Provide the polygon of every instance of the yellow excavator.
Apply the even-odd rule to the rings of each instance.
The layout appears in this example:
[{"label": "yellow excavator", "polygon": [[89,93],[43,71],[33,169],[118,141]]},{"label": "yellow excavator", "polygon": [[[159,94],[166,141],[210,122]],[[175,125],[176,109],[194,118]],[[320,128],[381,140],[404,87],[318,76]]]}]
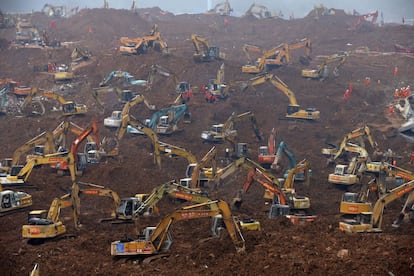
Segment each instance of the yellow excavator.
[{"label": "yellow excavator", "polygon": [[235,123],[245,119],[249,119],[252,124],[253,129],[259,141],[263,140],[263,136],[260,130],[257,126],[256,119],[254,113],[250,111],[243,113],[237,115],[234,111],[224,124],[215,124],[207,131],[202,131],[201,136],[203,143],[222,143],[226,140],[226,136],[230,136],[233,137],[237,136],[237,131],[233,127]]},{"label": "yellow excavator", "polygon": [[314,121],[320,119],[320,112],[314,108],[306,108],[305,110],[301,109],[297,102],[294,92],[291,90],[289,88],[280,78],[273,74],[264,74],[258,76],[251,79],[246,82],[243,90],[245,90],[249,87],[253,87],[268,82],[272,85],[278,90],[288,97],[289,101],[289,105],[288,105],[286,114],[284,118],[286,119],[297,120]]},{"label": "yellow excavator", "polygon": [[394,201],[400,198],[405,194],[409,194],[408,200],[412,202],[414,195],[414,180],[412,180],[391,190],[377,200],[371,212],[363,212],[357,215],[357,219],[347,219],[343,221],[339,222],[339,229],[342,231],[352,233],[375,233],[382,232],[383,213],[385,207]]},{"label": "yellow excavator", "polygon": [[[50,91],[46,91],[40,90],[36,88],[33,88],[31,92],[25,99],[21,107],[21,110],[25,110],[25,109],[32,101],[35,96],[45,97],[50,99],[57,100],[61,105],[62,116],[81,115],[87,113],[88,109],[86,105],[73,102],[74,101],[69,101],[67,100],[62,96],[54,92]],[[44,106],[43,109],[44,111]]]},{"label": "yellow excavator", "polygon": [[59,164],[64,164],[65,168],[69,169],[71,176],[72,180],[75,180],[76,176],[75,161],[73,154],[69,153],[65,155],[61,153],[57,153],[38,157],[32,159],[24,165],[20,165],[12,166],[9,173],[5,176],[0,176],[0,184],[4,186],[6,185],[11,186],[27,184],[26,183],[34,167],[40,165],[48,164],[52,166],[59,166]]},{"label": "yellow excavator", "polygon": [[229,16],[233,11],[228,0],[226,0],[226,1],[218,3],[211,9],[207,11],[207,14],[218,14],[224,16]]},{"label": "yellow excavator", "polygon": [[18,191],[17,192],[9,190],[3,190],[1,183],[0,185],[0,217],[6,215],[13,213],[17,211],[20,211],[29,207],[32,206],[32,196],[29,194],[24,192]]},{"label": "yellow excavator", "polygon": [[136,55],[143,54],[147,53],[150,48],[152,48],[163,53],[164,54],[168,54],[168,46],[166,42],[162,38],[160,33],[158,29],[158,25],[154,24],[149,34],[150,35],[135,38],[123,37],[120,38],[120,43],[121,45],[119,49],[120,53],[126,55],[132,55],[132,54]]},{"label": "yellow excavator", "polygon": [[71,214],[74,220],[75,229],[77,229],[79,225],[78,221],[79,213],[78,207],[79,199],[76,195],[78,194],[72,191],[71,193],[66,194],[59,198],[55,198],[52,202],[48,210],[34,210],[29,213],[28,220],[28,224],[22,226],[22,237],[29,240],[30,243],[38,243],[49,239],[63,236],[66,232],[66,227],[60,217],[61,213],[61,209],[67,208],[71,208]]},{"label": "yellow excavator", "polygon": [[279,14],[273,13],[265,6],[260,4],[254,3],[252,3],[248,10],[247,10],[243,16],[244,17],[252,17],[252,16],[259,19],[270,18],[279,18],[284,16],[280,13]]},{"label": "yellow excavator", "polygon": [[226,58],[226,57],[225,53],[221,52],[219,47],[215,46],[210,46],[206,38],[202,36],[196,34],[192,34],[191,36],[191,40],[193,44],[195,49],[195,54],[194,52],[193,57],[194,61],[199,62],[209,62],[215,60],[222,60]]},{"label": "yellow excavator", "polygon": [[[141,234],[135,239],[118,240],[111,243],[111,255],[120,257],[137,256],[145,256],[157,254],[168,251],[172,243],[172,239],[169,231],[172,224],[179,221],[193,219],[211,217],[215,218],[216,216],[220,215],[225,225],[225,227],[235,246],[237,253],[245,253],[245,241],[238,225],[232,215],[229,207],[225,201],[217,200],[184,207],[179,210],[175,211],[168,215],[155,227],[146,227]],[[219,227],[215,224],[215,228]]]},{"label": "yellow excavator", "polygon": [[369,157],[366,149],[356,144],[351,143],[347,142],[344,147],[341,147],[343,152],[352,153],[357,153],[359,156],[354,156],[351,160],[348,165],[342,164],[338,164],[335,166],[334,173],[329,174],[328,178],[328,182],[330,183],[344,185],[351,185],[355,184],[359,181],[362,174],[367,168],[367,162]]},{"label": "yellow excavator", "polygon": [[287,43],[283,43],[269,50],[260,50],[260,48],[256,46],[250,45],[244,46],[243,49],[247,57],[249,58],[248,52],[249,51],[261,52],[261,56],[252,64],[249,59],[249,64],[242,66],[242,72],[245,73],[255,74],[264,73],[268,72],[274,68],[279,68],[277,67],[288,65],[291,60],[291,50],[299,49],[300,48],[305,47],[306,51],[305,56],[301,56],[299,60],[301,64],[305,65],[309,65],[311,58],[310,56],[312,51],[311,41],[309,38],[305,38],[291,44]]},{"label": "yellow excavator", "polygon": [[365,149],[365,141],[361,138],[366,137],[370,145],[373,150],[373,154],[377,155],[381,153],[378,145],[376,141],[372,137],[370,128],[366,125],[354,130],[344,136],[339,146],[340,147],[332,145],[330,148],[322,148],[322,154],[329,158],[327,162],[332,163],[339,157],[344,154],[344,150],[349,142],[357,142],[360,147]]},{"label": "yellow excavator", "polygon": [[302,77],[312,79],[320,80],[324,80],[329,77],[329,72],[328,65],[335,62],[339,62],[337,66],[334,67],[333,74],[336,77],[340,76],[339,75],[339,67],[343,65],[346,61],[348,59],[349,53],[345,52],[340,53],[329,56],[323,60],[323,62],[318,65],[316,69],[302,69]]}]

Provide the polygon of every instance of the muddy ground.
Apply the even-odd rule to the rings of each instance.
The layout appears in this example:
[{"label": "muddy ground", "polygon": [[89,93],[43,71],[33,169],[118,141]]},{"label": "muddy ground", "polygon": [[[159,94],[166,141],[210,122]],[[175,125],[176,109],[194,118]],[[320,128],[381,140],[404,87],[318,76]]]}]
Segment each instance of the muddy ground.
[{"label": "muddy ground", "polygon": [[[151,65],[158,64],[174,73],[179,80],[188,81],[199,88],[216,74],[221,62],[195,63],[192,57],[194,49],[190,39],[192,33],[202,35],[226,53],[225,81],[247,80],[253,76],[241,73],[241,66],[247,62],[240,47],[245,43],[261,46],[265,49],[306,37],[312,40],[312,61],[309,68],[315,68],[321,60],[317,56],[358,49],[340,69],[340,75],[323,81],[306,80],[299,75],[303,66],[298,61],[304,50],[294,50],[290,64],[274,71],[294,92],[301,107],[316,107],[322,115],[318,122],[297,122],[278,119],[285,113],[289,99],[269,84],[263,84],[245,92],[234,91],[227,100],[212,104],[206,103],[201,93],[196,93],[189,103],[192,119],[192,124],[180,124],[181,131],[160,140],[185,148],[201,159],[211,146],[201,142],[200,133],[214,123],[224,122],[233,112],[253,111],[260,128],[267,138],[272,128],[277,128],[276,142],[285,141],[298,160],[308,159],[313,171],[310,187],[296,183],[297,193],[311,198],[311,213],[317,215],[316,222],[296,227],[283,218],[269,219],[262,197],[263,189],[255,184],[246,195],[242,209],[233,211],[234,215],[259,219],[262,231],[244,231],[247,254],[238,256],[227,234],[218,239],[210,239],[210,219],[178,222],[172,226],[173,245],[167,255],[144,265],[140,259],[113,259],[110,254],[110,243],[147,226],[156,224],[160,217],[141,218],[136,225],[115,225],[98,223],[98,219],[110,215],[108,198],[82,198],[81,230],[75,230],[67,210],[62,210],[62,218],[70,233],[76,234],[76,238],[48,242],[35,247],[21,238],[21,226],[26,223],[27,211],[0,218],[0,266],[3,275],[27,275],[35,263],[39,264],[42,275],[60,274],[73,275],[199,274],[220,275],[227,274],[246,275],[259,274],[306,275],[310,274],[407,275],[414,273],[414,228],[406,220],[399,229],[390,226],[404,204],[403,198],[394,202],[385,210],[382,234],[346,234],[338,231],[340,197],[344,190],[327,182],[327,175],[333,171],[320,152],[327,142],[339,143],[345,134],[367,124],[382,150],[392,149],[402,156],[397,165],[408,169],[412,146],[396,134],[395,130],[404,120],[397,114],[388,114],[388,106],[393,100],[394,89],[409,85],[413,86],[414,58],[393,52],[395,43],[410,46],[414,44],[414,27],[405,25],[376,26],[366,23],[355,31],[348,30],[356,18],[339,11],[335,15],[321,17],[318,21],[310,16],[295,20],[242,18],[228,17],[229,25],[224,25],[224,17],[217,15],[172,15],[156,8],[139,10],[137,14],[125,10],[101,9],[83,10],[69,18],[51,18],[39,13],[26,16],[41,29],[47,29],[51,37],[67,43],[61,49],[15,48],[3,43],[0,52],[0,78],[12,78],[31,86],[49,89],[58,88],[50,75],[33,72],[33,65],[51,62],[70,63],[70,54],[75,46],[89,49],[93,56],[92,62],[76,69],[72,88],[63,91],[65,97],[88,105],[90,111],[84,116],[71,118],[77,124],[86,128],[94,119],[99,122],[101,136],[113,137],[116,131],[103,127],[103,119],[120,106],[115,96],[105,95],[105,111],[101,113],[90,92],[113,70],[127,71],[138,79],[146,79]],[[184,158],[173,159],[163,158],[161,170],[154,165],[149,138],[126,134],[120,143],[120,158],[110,159],[92,166],[77,180],[104,185],[114,190],[122,197],[149,192],[155,187],[167,181],[183,177],[187,162]],[[46,114],[40,117],[2,116],[0,120],[1,137],[0,157],[10,157],[16,148],[44,130],[53,130],[63,119],[52,108],[56,103],[52,101],[46,104]],[[34,169],[28,181],[37,189],[25,189],[34,196],[32,209],[47,209],[52,199],[69,191],[71,184],[69,177],[59,177],[47,167]],[[153,51],[137,56],[122,56],[118,51],[120,36],[143,36],[149,32],[153,24],[158,24],[162,36],[169,46],[170,55],[165,56]],[[158,75],[150,91],[140,90],[150,102],[159,108],[167,106],[175,99],[174,79]],[[215,192],[213,196],[229,201],[244,182],[247,172],[241,171],[227,179]],[[238,125],[240,142],[247,142],[255,160],[258,147],[266,142],[256,142],[254,134],[245,122]],[[159,204],[161,218],[180,206],[164,198]],[[145,119],[152,113],[140,105],[130,111],[136,118]],[[14,38],[15,29],[0,29],[0,38],[10,41]],[[354,87],[348,102],[342,97],[350,82]],[[225,145],[218,145],[219,155],[223,158]],[[368,88],[364,84],[365,77],[371,77],[372,83]],[[349,251],[345,257],[338,253],[344,249]],[[56,28],[50,29],[50,21],[55,21]],[[393,74],[395,66],[400,70],[397,76]],[[283,164],[288,167],[288,160],[284,159]]]}]

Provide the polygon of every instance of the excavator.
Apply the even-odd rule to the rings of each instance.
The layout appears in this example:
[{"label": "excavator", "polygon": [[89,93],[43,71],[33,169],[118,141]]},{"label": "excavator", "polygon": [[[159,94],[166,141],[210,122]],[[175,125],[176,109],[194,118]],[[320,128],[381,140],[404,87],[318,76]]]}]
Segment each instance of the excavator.
[{"label": "excavator", "polygon": [[17,211],[20,211],[29,207],[32,206],[32,196],[29,194],[24,192],[18,191],[17,192],[9,190],[4,190],[2,189],[2,185],[0,183],[0,217],[6,215],[13,213]]},{"label": "excavator", "polygon": [[[214,145],[203,157],[199,162],[189,163],[186,170],[186,177],[181,179],[180,180],[180,185],[187,187],[191,189],[200,190],[200,188],[205,187],[207,183],[209,183],[211,179],[216,180],[218,176],[217,172],[218,172],[216,159],[217,155],[217,150]],[[209,168],[208,177],[205,172],[207,164],[211,164],[212,166]]]},{"label": "excavator", "polygon": [[224,62],[220,67],[217,73],[216,79],[210,79],[207,84],[202,87],[202,92],[204,92],[206,101],[210,103],[213,103],[217,101],[226,99],[228,97],[228,93],[231,87],[235,86],[233,85],[228,85],[224,83]]},{"label": "excavator", "polygon": [[356,215],[360,214],[364,212],[372,212],[372,203],[368,201],[369,193],[373,188],[373,184],[377,179],[372,179],[367,183],[362,184],[361,190],[357,193],[351,192],[345,192],[342,197],[340,204],[340,213],[346,216],[349,215]]},{"label": "excavator", "polygon": [[[308,197],[297,196],[293,188],[288,189],[283,189],[278,185],[269,177],[260,170],[256,168],[249,171],[246,182],[243,185],[242,190],[238,192],[235,198],[233,198],[233,204],[236,208],[240,208],[242,202],[243,194],[247,193],[249,189],[254,181],[258,182],[262,187],[266,189],[266,193],[267,195],[271,194],[272,205],[269,214],[269,218],[273,218],[284,214],[292,223],[297,224],[314,221],[316,217],[312,215],[308,215],[302,212],[310,207],[310,201]],[[293,177],[289,178],[293,180]],[[290,187],[293,184],[289,184]]]},{"label": "excavator", "polygon": [[129,72],[117,70],[118,71],[111,71],[104,79],[99,85],[99,87],[106,87],[113,78],[123,78],[124,80],[124,85],[127,86],[135,86],[133,85],[140,86],[147,86],[148,82],[147,80],[136,80]]},{"label": "excavator", "polygon": [[155,65],[152,65],[147,78],[148,82],[149,89],[150,89],[154,82],[156,74],[157,75],[161,75],[165,77],[173,77],[175,85],[175,91],[178,95],[179,96],[175,99],[174,104],[186,103],[192,98],[193,94],[193,89],[190,83],[185,81],[179,81],[177,76],[175,73],[171,73],[170,70],[167,69],[157,64],[153,64]]},{"label": "excavator", "polygon": [[[245,241],[238,225],[232,215],[229,207],[225,201],[219,200],[188,206],[175,211],[163,218],[159,224],[155,227],[146,227],[141,234],[135,239],[119,240],[111,243],[111,255],[121,257],[153,255],[168,251],[172,243],[172,239],[169,231],[172,224],[177,221],[210,217],[216,218],[217,215],[220,215],[225,224],[225,228],[229,234],[236,248],[237,253],[245,253]],[[217,232],[217,229],[212,229],[216,232]]]},{"label": "excavator", "polygon": [[221,52],[219,47],[215,46],[210,46],[206,38],[202,36],[194,34],[191,35],[191,40],[194,46],[195,50],[195,52],[193,56],[194,61],[199,62],[209,62],[215,60],[222,60],[226,58],[226,57],[225,53]]},{"label": "excavator", "polygon": [[158,51],[160,51],[164,54],[168,54],[168,48],[167,44],[161,37],[161,35],[158,29],[158,25],[154,24],[149,34],[150,35],[135,38],[123,37],[120,38],[120,43],[121,45],[119,49],[121,54],[128,55],[138,55],[147,53],[149,48],[152,48]]},{"label": "excavator", "polygon": [[329,73],[328,64],[334,63],[335,62],[339,62],[337,66],[334,67],[333,74],[336,77],[340,76],[339,75],[339,67],[343,65],[346,61],[348,59],[349,53],[345,52],[341,52],[341,53],[334,54],[324,59],[322,63],[320,63],[317,67],[317,69],[302,69],[301,73],[302,77],[311,79],[320,80],[322,81],[329,77]]},{"label": "excavator", "polygon": [[267,146],[260,146],[258,152],[258,163],[262,166],[266,168],[270,168],[273,163],[276,156],[276,147],[275,142],[276,130],[277,129],[273,128],[269,136]]},{"label": "excavator", "polygon": [[256,52],[261,52],[261,55],[252,65],[249,57],[249,64],[242,66],[242,72],[245,73],[256,74],[269,72],[271,69],[275,68],[289,64],[291,57],[291,50],[299,49],[305,46],[306,50],[305,56],[301,56],[299,60],[301,64],[305,65],[309,65],[311,59],[310,55],[312,50],[311,45],[311,41],[309,38],[305,38],[291,44],[283,43],[269,50],[260,50],[260,48],[256,46],[250,45],[244,46],[243,50],[248,58],[248,51],[252,50]]},{"label": "excavator", "polygon": [[190,115],[188,112],[188,106],[185,104],[178,105],[173,105],[167,108],[162,109],[154,113],[147,125],[154,130],[155,130],[158,135],[170,135],[173,133],[178,131],[178,124],[181,118],[185,117],[185,120],[188,121]]},{"label": "excavator", "polygon": [[244,17],[252,17],[252,16],[258,19],[271,18],[279,18],[284,16],[279,13],[280,14],[273,13],[265,6],[260,4],[252,3],[248,10],[247,10],[243,16]]},{"label": "excavator", "polygon": [[67,208],[71,208],[71,211],[74,222],[75,228],[78,229],[79,225],[78,219],[79,215],[79,199],[76,192],[72,191],[72,192],[64,195],[59,198],[54,199],[51,204],[49,210],[34,210],[29,213],[28,220],[28,224],[22,226],[22,238],[29,239],[29,243],[36,244],[52,238],[62,237],[66,232],[66,227],[60,218],[61,209]]},{"label": "excavator", "polygon": [[334,173],[329,174],[328,178],[328,182],[331,183],[341,185],[352,185],[358,183],[360,180],[361,174],[366,170],[367,166],[368,157],[368,153],[365,148],[353,143],[347,142],[343,148],[342,151],[349,153],[356,153],[359,155],[352,158],[348,165],[338,164],[335,166]]},{"label": "excavator", "polygon": [[[91,183],[79,182],[79,181],[73,183],[72,191],[77,193],[76,197],[79,197],[83,195],[87,195],[107,197],[113,200],[113,207],[111,210],[111,219],[115,219],[117,216],[117,212],[121,202],[121,200],[118,194],[114,191],[104,186]],[[80,215],[80,203],[78,203],[78,212]],[[105,220],[107,219],[102,219]]]},{"label": "excavator", "polygon": [[330,144],[330,148],[322,148],[322,154],[328,157],[328,164],[331,164],[335,162],[335,160],[344,154],[344,150],[348,143],[349,142],[353,142],[356,138],[361,148],[366,148],[364,140],[361,138],[366,137],[370,145],[374,151],[373,154],[376,155],[380,154],[379,146],[376,141],[372,137],[370,128],[366,125],[356,129],[345,135],[340,144],[339,147],[334,145]]},{"label": "excavator", "polygon": [[226,0],[226,1],[218,3],[211,9],[207,11],[207,14],[218,14],[224,16],[229,16],[233,11],[228,0]]},{"label": "excavator", "polygon": [[260,75],[249,80],[245,85],[243,90],[245,90],[249,87],[252,87],[268,82],[274,86],[278,90],[288,97],[289,103],[285,117],[285,119],[296,120],[315,121],[320,118],[320,112],[314,108],[306,108],[305,110],[301,109],[297,102],[294,92],[291,90],[289,88],[280,78],[273,74],[263,74],[265,75]]},{"label": "excavator", "polygon": [[49,16],[58,17],[65,17],[66,15],[66,7],[64,6],[57,6],[49,4],[45,4],[42,9],[41,12]]},{"label": "excavator", "polygon": [[158,214],[157,203],[166,195],[174,199],[192,202],[195,203],[203,203],[211,201],[206,194],[198,190],[187,187],[177,183],[174,180],[163,184],[153,189],[153,191],[149,194],[137,194],[133,197],[122,198],[120,202],[116,217],[121,222],[128,222],[133,218],[139,216],[147,216],[155,214]]},{"label": "excavator", "polygon": [[[132,127],[148,136],[152,142],[152,146],[158,144],[158,137],[157,133],[145,124],[133,118],[129,114],[129,110],[130,106],[127,104],[123,108],[121,124],[117,131],[117,137],[118,143],[123,137],[127,131],[128,126],[133,126]],[[161,155],[159,147],[154,147],[154,161],[161,169]]]},{"label": "excavator", "polygon": [[155,105],[150,104],[143,94],[138,94],[135,96],[130,100],[126,102],[122,110],[123,111],[116,110],[112,112],[112,114],[104,119],[104,126],[109,127],[120,127],[121,123],[122,123],[122,119],[127,113],[129,117],[129,112],[131,108],[141,103],[144,103],[149,110],[154,110],[156,109]]},{"label": "excavator", "polygon": [[375,24],[377,20],[378,16],[378,11],[374,11],[376,12],[371,12],[366,14],[360,15],[356,18],[349,29],[350,30],[354,31],[358,30],[361,26],[363,22],[367,21],[371,18],[370,23]]},{"label": "excavator", "polygon": [[226,136],[230,136],[233,137],[237,136],[237,130],[233,129],[234,123],[238,122],[245,119],[249,119],[252,124],[253,129],[259,141],[263,140],[263,136],[261,132],[257,126],[255,116],[253,112],[250,111],[243,113],[237,115],[234,111],[224,124],[215,124],[207,131],[202,131],[201,136],[203,143],[222,143],[226,140]]},{"label": "excavator", "polygon": [[[100,154],[98,147],[99,143],[98,131],[96,122],[93,122],[92,125],[80,133],[77,138],[73,141],[69,151],[59,152],[45,155],[41,155],[32,158],[27,161],[25,165],[13,165],[10,169],[10,173],[3,177],[0,177],[0,182],[4,185],[20,185],[25,183],[29,177],[34,167],[37,166],[47,164],[52,168],[57,170],[58,175],[62,176],[68,170],[70,174],[73,182],[77,176],[82,175],[88,163],[92,163],[88,158],[90,156],[95,156],[94,158],[98,158],[96,155]],[[89,152],[85,153],[78,152],[79,145],[93,133],[94,140],[90,142],[88,146],[85,146]]]},{"label": "excavator", "polygon": [[0,177],[0,184],[4,186],[20,186],[25,184],[31,173],[34,167],[41,165],[48,164],[58,169],[58,174],[63,175],[64,170],[69,170],[73,181],[76,177],[75,160],[73,154],[69,154],[65,155],[62,153],[54,153],[56,154],[51,154],[34,158],[29,161],[24,165],[15,165],[10,168],[10,172],[6,175]]},{"label": "excavator", "polygon": [[281,159],[282,155],[284,155],[288,158],[289,162],[289,168],[285,174],[287,174],[289,170],[294,168],[296,166],[296,162],[294,153],[292,152],[284,141],[281,141],[277,150],[276,153],[275,157],[271,165],[271,169],[275,170],[276,171],[280,171],[281,169]]},{"label": "excavator", "polygon": [[[86,105],[73,102],[74,101],[68,101],[62,96],[56,93],[50,91],[46,91],[40,90],[36,88],[33,88],[31,92],[25,99],[21,107],[21,110],[24,110],[26,106],[28,106],[32,101],[35,96],[44,97],[51,99],[56,100],[61,104],[61,109],[63,117],[64,116],[81,115],[87,113],[88,109]],[[44,106],[43,109],[44,111]]]},{"label": "excavator", "polygon": [[371,212],[363,212],[357,215],[357,219],[347,219],[343,221],[339,222],[339,229],[342,231],[352,233],[377,233],[382,232],[381,226],[382,228],[383,216],[384,208],[394,201],[400,198],[405,194],[409,194],[409,199],[413,200],[412,199],[414,195],[413,191],[414,189],[414,180],[412,180],[391,190],[377,200]]}]

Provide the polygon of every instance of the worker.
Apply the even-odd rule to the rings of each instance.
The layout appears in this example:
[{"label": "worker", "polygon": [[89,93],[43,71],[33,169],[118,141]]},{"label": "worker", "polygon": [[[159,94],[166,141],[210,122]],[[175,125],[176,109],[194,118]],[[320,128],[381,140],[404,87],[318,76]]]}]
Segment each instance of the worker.
[{"label": "worker", "polygon": [[398,68],[396,65],[394,68],[394,77],[398,76]]},{"label": "worker", "polygon": [[388,110],[388,115],[392,115],[394,112],[394,106],[393,105],[389,105]]},{"label": "worker", "polygon": [[400,97],[399,89],[395,89],[394,94],[394,98],[396,99]]},{"label": "worker", "polygon": [[377,88],[379,89],[381,85],[381,82],[379,78],[377,81]]},{"label": "worker", "polygon": [[344,93],[343,98],[344,100],[348,100],[350,96],[350,94],[349,89],[346,89]]},{"label": "worker", "polygon": [[371,81],[370,77],[366,77],[364,83],[365,83],[365,87],[369,87],[371,83]]}]

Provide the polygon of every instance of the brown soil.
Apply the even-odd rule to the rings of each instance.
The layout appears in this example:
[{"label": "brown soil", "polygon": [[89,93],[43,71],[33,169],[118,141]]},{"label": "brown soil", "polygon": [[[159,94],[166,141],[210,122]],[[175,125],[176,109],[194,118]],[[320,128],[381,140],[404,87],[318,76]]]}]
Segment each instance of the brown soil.
[{"label": "brown soil", "polygon": [[[175,73],[179,78],[199,87],[215,76],[220,62],[196,64],[192,60],[193,49],[189,34],[196,33],[207,37],[211,45],[218,45],[228,58],[225,62],[226,80],[248,80],[251,76],[242,74],[240,68],[246,61],[241,50],[242,44],[247,43],[267,48],[306,37],[312,38],[313,57],[364,47],[376,52],[362,53],[352,56],[340,69],[340,76],[322,82],[302,79],[300,75],[302,67],[298,61],[301,50],[294,51],[291,65],[274,71],[295,93],[301,107],[316,107],[321,113],[321,121],[313,123],[278,120],[286,109],[288,98],[267,83],[256,87],[256,91],[235,92],[225,101],[208,104],[199,93],[189,102],[193,122],[189,125],[182,125],[183,131],[161,140],[188,149],[200,159],[212,146],[201,143],[200,133],[214,123],[225,121],[232,112],[240,113],[250,110],[255,113],[260,128],[267,136],[274,126],[277,130],[277,143],[283,139],[299,160],[306,158],[311,164],[313,173],[311,186],[296,185],[297,193],[311,197],[313,214],[319,216],[312,225],[294,226],[282,219],[269,219],[262,198],[263,190],[258,186],[252,187],[241,210],[233,212],[238,216],[259,219],[263,228],[261,232],[244,231],[247,248],[247,255],[237,255],[228,236],[209,240],[209,220],[183,221],[172,226],[173,244],[167,256],[144,265],[140,260],[113,259],[110,255],[110,243],[127,235],[133,236],[137,229],[132,225],[99,224],[98,219],[109,215],[109,198],[82,198],[81,231],[73,228],[67,209],[61,213],[69,232],[78,235],[73,239],[51,241],[38,246],[29,245],[21,237],[21,226],[26,223],[26,212],[1,217],[0,267],[3,275],[27,275],[35,263],[40,263],[41,275],[56,274],[74,275],[173,274],[246,275],[259,274],[306,275],[310,274],[407,275],[414,273],[413,226],[406,222],[398,229],[390,227],[405,201],[397,200],[386,209],[382,234],[350,235],[338,231],[340,197],[344,191],[327,183],[327,175],[333,170],[325,165],[325,159],[320,153],[326,142],[339,143],[345,134],[367,123],[382,150],[391,148],[403,156],[398,165],[409,169],[409,156],[413,147],[394,133],[401,121],[397,114],[387,116],[387,105],[393,100],[393,89],[413,83],[414,58],[394,53],[393,44],[414,45],[413,27],[397,25],[378,27],[369,24],[353,32],[347,29],[355,18],[338,11],[337,15],[323,17],[317,22],[311,17],[290,21],[279,19],[261,20],[229,17],[230,26],[224,26],[223,17],[212,15],[163,15],[158,8],[140,10],[138,15],[125,10],[102,9],[84,10],[69,19],[56,19],[57,28],[48,32],[53,39],[76,42],[66,48],[49,50],[0,47],[0,77],[26,81],[29,85],[49,89],[54,85],[49,76],[32,72],[33,65],[49,62],[69,63],[73,45],[89,49],[95,58],[94,62],[76,70],[76,87],[66,97],[88,105],[90,111],[86,116],[72,118],[75,123],[87,127],[95,118],[101,125],[100,136],[113,136],[115,132],[103,127],[103,118],[109,115],[116,104],[107,101],[104,114],[100,113],[90,92],[111,70],[126,70],[138,79],[145,79],[152,64],[159,64]],[[149,139],[127,135],[121,142],[120,149],[122,157],[91,166],[79,180],[104,185],[114,190],[122,197],[148,192],[164,182],[182,177],[187,164],[184,159],[163,159],[161,170],[153,164]],[[10,157],[16,148],[44,130],[53,130],[63,119],[49,110],[41,117],[24,117],[4,116],[0,118],[1,140],[0,149],[1,157]],[[47,168],[38,168],[32,174],[29,181],[38,188],[30,190],[34,200],[33,210],[47,208],[54,197],[62,196],[71,186],[70,179],[58,177]],[[141,36],[147,34],[155,22],[169,46],[171,54],[167,58],[154,51],[138,56],[121,56],[117,50],[119,38],[123,36]],[[152,89],[144,95],[158,107],[167,106],[176,97],[172,80],[159,76]],[[245,180],[246,172],[240,172],[218,189],[217,196],[229,201]],[[241,123],[238,136],[254,150],[260,146],[249,128]],[[41,14],[32,14],[31,19],[39,28],[48,28],[51,19]],[[180,206],[164,199],[160,204],[161,215],[167,214]],[[140,219],[139,229],[156,224],[160,217]],[[150,116],[149,111],[135,108],[131,111],[140,120]],[[13,40],[14,29],[1,29],[0,38]],[[349,101],[343,101],[343,91],[353,82],[353,92]],[[374,83],[368,89],[364,85],[364,77],[370,77]],[[338,252],[343,249],[349,250],[347,256],[339,257]],[[399,67],[399,76],[393,77],[394,65]],[[224,155],[224,145],[219,145],[220,155]],[[311,65],[315,68],[319,61],[315,57]]]}]

